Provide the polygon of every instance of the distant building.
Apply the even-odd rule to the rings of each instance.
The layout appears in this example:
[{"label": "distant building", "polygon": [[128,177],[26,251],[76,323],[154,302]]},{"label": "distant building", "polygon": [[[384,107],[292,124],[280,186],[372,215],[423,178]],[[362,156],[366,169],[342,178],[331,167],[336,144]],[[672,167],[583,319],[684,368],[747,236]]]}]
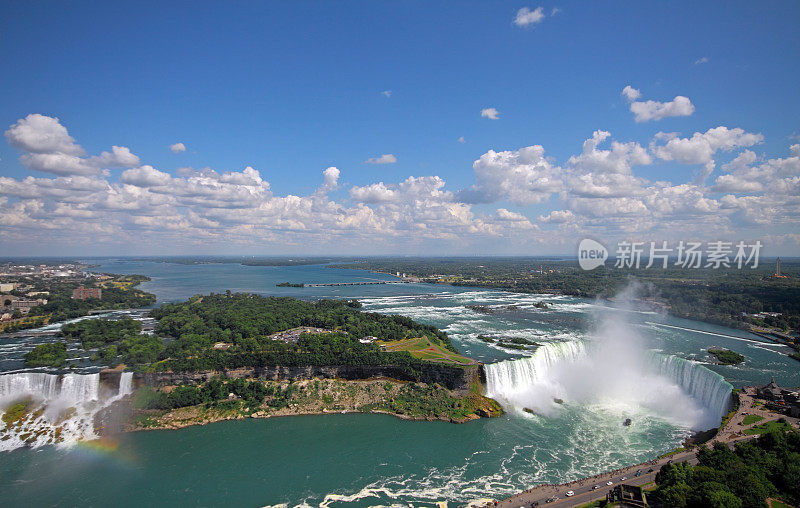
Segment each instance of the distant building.
[{"label": "distant building", "polygon": [[43,299],[25,299],[17,297],[13,295],[3,295],[0,298],[0,307],[12,311],[17,310],[26,315],[31,309],[39,305],[47,304],[47,300]]},{"label": "distant building", "polygon": [[13,283],[0,283],[0,292],[5,293],[12,291],[16,288],[17,284]]},{"label": "distant building", "polygon": [[102,292],[101,288],[88,288],[81,286],[73,290],[72,298],[78,300],[84,300],[92,298],[101,299],[102,297]]},{"label": "distant building", "polygon": [[219,342],[218,342],[213,345],[212,349],[217,350],[225,350],[229,349],[232,345],[231,343]]},{"label": "distant building", "polygon": [[776,262],[776,268],[775,272],[773,276],[776,278],[787,278],[786,275],[781,274],[781,259],[777,257]]}]

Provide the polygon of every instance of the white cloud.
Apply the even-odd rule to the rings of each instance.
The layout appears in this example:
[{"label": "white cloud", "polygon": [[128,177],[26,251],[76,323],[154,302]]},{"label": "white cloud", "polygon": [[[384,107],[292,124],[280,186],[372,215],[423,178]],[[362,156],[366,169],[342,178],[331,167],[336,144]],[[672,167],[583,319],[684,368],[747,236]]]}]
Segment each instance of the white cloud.
[{"label": "white cloud", "polygon": [[544,216],[539,216],[538,219],[540,222],[549,223],[561,224],[574,221],[576,217],[571,210],[552,210],[548,215]]},{"label": "white cloud", "polygon": [[457,141],[460,143],[466,143],[466,138],[465,140],[464,136],[460,136]]},{"label": "white cloud", "polygon": [[176,153],[185,152],[186,150],[184,143],[180,142],[179,142],[169,146],[169,149],[174,153]]},{"label": "white cloud", "polygon": [[58,118],[45,116],[40,114],[29,114],[25,119],[20,119],[4,133],[10,145],[23,151],[40,154],[51,154],[56,153],[65,155],[78,156],[85,155],[85,151],[68,133],[67,129],[61,125]]},{"label": "white cloud", "polygon": [[514,19],[514,24],[518,26],[525,27],[533,26],[541,22],[545,17],[542,6],[532,10],[526,6],[518,10]]},{"label": "white cloud", "polygon": [[397,158],[392,154],[384,154],[379,157],[374,158],[370,158],[365,161],[365,163],[370,164],[392,164],[397,162]]},{"label": "white cloud", "polygon": [[476,181],[472,188],[460,192],[458,196],[463,202],[472,203],[492,202],[505,199],[521,205],[542,202],[561,188],[560,169],[553,166],[544,158],[544,148],[538,144],[513,151],[496,152],[492,150],[482,155],[473,165]]},{"label": "white cloud", "polygon": [[[668,161],[675,161],[685,164],[704,164],[704,169],[702,176],[706,177],[713,171],[715,164],[713,157],[717,151],[752,146],[763,141],[763,135],[759,134],[749,133],[740,128],[730,129],[724,126],[719,126],[703,133],[695,132],[691,138],[681,138],[671,133],[657,133],[650,149],[658,158]],[[666,144],[659,144],[659,142],[666,140]]]},{"label": "white cloud", "polygon": [[323,172],[323,184],[320,190],[325,193],[338,189],[338,182],[340,175],[340,170],[337,168],[332,166],[327,168]]},{"label": "white cloud", "polygon": [[392,91],[390,90],[385,90],[380,93],[386,97],[386,98],[390,98],[392,95]]},{"label": "white cloud", "polygon": [[551,11],[551,17],[556,15],[563,11],[558,7],[553,7]]},{"label": "white cloud", "polygon": [[164,186],[169,184],[171,180],[171,176],[148,165],[145,165],[140,167],[129,169],[125,171],[121,174],[120,180],[124,183],[140,187],[151,187]]},{"label": "white cloud", "polygon": [[85,151],[68,133],[67,129],[59,123],[59,119],[38,114],[32,114],[20,119],[4,133],[10,145],[25,152],[20,158],[20,162],[30,169],[60,175],[87,175],[100,174],[104,169],[132,167],[139,165],[139,158],[125,146],[113,146],[111,152],[104,151],[98,156],[85,157]]},{"label": "white cloud", "polygon": [[694,61],[694,64],[697,65],[703,64],[709,62],[710,58],[704,56]]},{"label": "white cloud", "polygon": [[[95,156],[86,156],[57,120],[44,117],[29,123],[26,117],[9,129],[8,140],[23,151],[23,164],[62,175],[18,178],[0,176],[0,243],[18,248],[22,245],[83,248],[82,240],[90,236],[99,247],[138,248],[144,253],[168,247],[176,252],[228,248],[234,245],[254,249],[271,244],[292,252],[317,246],[326,252],[431,252],[482,252],[486,247],[498,252],[565,252],[577,236],[595,235],[612,240],[618,238],[670,239],[676,235],[712,239],[729,237],[733,230],[740,239],[749,231],[761,239],[770,236],[790,244],[800,242],[800,235],[790,235],[800,227],[800,145],[792,145],[784,157],[770,158],[751,149],[763,140],[762,135],[722,126],[684,138],[675,133],[657,133],[647,148],[634,141],[616,141],[608,131],[597,130],[560,167],[539,144],[508,151],[488,151],[473,163],[474,183],[458,193],[451,192],[439,176],[421,176],[349,187],[334,200],[332,192],[341,188],[342,171],[333,166],[316,173],[319,183],[308,195],[275,195],[259,171],[249,166],[239,171],[218,172],[210,168],[163,170],[142,163],[129,149],[118,145]],[[640,172],[643,165],[652,179],[660,170],[657,161],[699,165],[713,171],[720,151],[733,151],[710,187],[692,182],[647,181]],[[511,210],[506,202],[537,207]],[[122,167],[118,181],[109,170]],[[478,203],[499,203],[496,207],[472,206]],[[47,139],[43,132],[52,132],[55,139]]]},{"label": "white cloud", "polygon": [[623,89],[622,94],[631,102],[630,107],[630,111],[634,113],[636,122],[644,122],[653,120],[657,121],[667,117],[690,116],[695,110],[694,106],[688,98],[683,96],[676,96],[672,101],[666,102],[660,102],[651,100],[645,101],[637,101],[641,96],[641,92],[628,85]]},{"label": "white cloud", "polygon": [[629,84],[623,89],[622,94],[630,101],[635,101],[641,97],[641,92],[637,89],[632,88]]},{"label": "white cloud", "polygon": [[492,120],[498,120],[499,118],[499,112],[496,108],[490,107],[492,108],[485,108],[481,110],[481,117],[488,118]]}]

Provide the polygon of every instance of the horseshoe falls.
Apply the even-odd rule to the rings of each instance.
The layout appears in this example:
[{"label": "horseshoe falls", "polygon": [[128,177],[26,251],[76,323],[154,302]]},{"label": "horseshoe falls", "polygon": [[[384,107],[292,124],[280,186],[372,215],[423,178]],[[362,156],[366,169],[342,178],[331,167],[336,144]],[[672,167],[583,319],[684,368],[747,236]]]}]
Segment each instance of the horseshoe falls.
[{"label": "horseshoe falls", "polygon": [[563,409],[562,404],[601,405],[607,409],[617,409],[621,416],[645,410],[671,421],[689,426],[696,430],[703,430],[717,426],[730,405],[731,386],[721,376],[699,364],[678,357],[646,352],[634,363],[627,357],[617,362],[606,362],[604,354],[591,345],[580,341],[547,343],[538,348],[530,357],[485,365],[488,395],[515,409],[525,408],[546,416],[557,416]]}]

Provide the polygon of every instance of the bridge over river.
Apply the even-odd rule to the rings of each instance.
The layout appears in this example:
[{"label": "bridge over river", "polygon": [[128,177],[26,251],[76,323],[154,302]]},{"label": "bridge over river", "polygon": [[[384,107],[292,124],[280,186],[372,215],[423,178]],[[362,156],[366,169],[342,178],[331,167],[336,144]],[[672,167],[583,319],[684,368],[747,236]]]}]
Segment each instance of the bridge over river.
[{"label": "bridge over river", "polygon": [[349,282],[328,283],[324,283],[304,284],[303,287],[314,287],[337,286],[352,286],[367,285],[390,284],[412,284],[417,282],[415,281],[408,281],[405,280],[401,281],[371,281]]}]

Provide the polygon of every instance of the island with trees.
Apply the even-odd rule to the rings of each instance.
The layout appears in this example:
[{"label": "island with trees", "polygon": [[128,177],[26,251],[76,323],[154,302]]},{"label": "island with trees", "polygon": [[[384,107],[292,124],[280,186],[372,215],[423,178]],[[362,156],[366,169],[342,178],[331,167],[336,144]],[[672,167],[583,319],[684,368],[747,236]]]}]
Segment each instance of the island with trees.
[{"label": "island with trees", "polygon": [[713,355],[717,358],[720,364],[725,365],[735,365],[744,362],[745,357],[742,355],[733,351],[727,349],[713,348],[709,348],[708,352]]},{"label": "island with trees", "polygon": [[[387,413],[406,418],[463,422],[484,416],[496,416],[502,413],[499,403],[482,395],[480,364],[459,354],[445,332],[402,316],[363,312],[356,300],[328,300],[310,301],[229,292],[222,294],[198,295],[185,302],[166,304],[150,311],[157,320],[154,334],[143,334],[128,320],[96,320],[63,326],[62,334],[89,347],[99,347],[110,365],[133,370],[135,384],[140,388],[129,402],[134,416],[127,429],[172,428],[224,419],[349,411]],[[105,377],[120,371],[105,371]]]}]

